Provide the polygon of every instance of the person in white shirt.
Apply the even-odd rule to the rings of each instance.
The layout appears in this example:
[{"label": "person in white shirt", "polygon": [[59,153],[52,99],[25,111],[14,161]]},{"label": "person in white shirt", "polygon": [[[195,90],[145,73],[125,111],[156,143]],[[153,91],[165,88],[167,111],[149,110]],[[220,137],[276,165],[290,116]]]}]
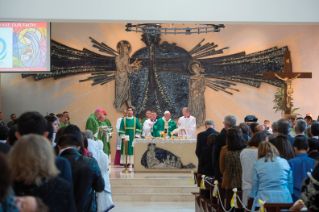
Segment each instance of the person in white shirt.
[{"label": "person in white shirt", "polygon": [[152,110],[150,119],[148,119],[144,122],[143,127],[143,134],[144,138],[146,136],[151,136],[153,131],[153,126],[156,122],[157,121],[156,116],[157,118],[157,114],[154,110],[153,112]]},{"label": "person in white shirt", "polygon": [[187,135],[188,137],[188,139],[197,139],[195,138],[196,130],[196,118],[190,115],[190,113],[187,107],[184,107],[182,111],[183,115],[184,116],[180,117],[177,125],[178,128],[182,128],[181,129],[178,133],[178,135]]},{"label": "person in white shirt", "polygon": [[118,133],[119,133],[120,126],[121,122],[124,117],[127,117],[127,111],[126,108],[123,112],[123,117],[122,117],[118,119],[117,118],[116,127],[117,136],[116,139],[116,152],[114,161],[114,165],[120,165],[121,149],[121,145],[122,141]]}]

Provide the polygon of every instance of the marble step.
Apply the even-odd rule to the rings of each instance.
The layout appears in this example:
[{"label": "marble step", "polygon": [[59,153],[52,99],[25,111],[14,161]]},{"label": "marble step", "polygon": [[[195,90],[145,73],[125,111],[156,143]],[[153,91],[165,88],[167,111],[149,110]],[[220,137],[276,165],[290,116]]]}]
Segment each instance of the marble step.
[{"label": "marble step", "polygon": [[190,177],[188,178],[140,178],[124,179],[120,179],[110,178],[110,182],[111,186],[119,185],[132,186],[141,185],[166,186],[193,186],[191,185],[190,184]]},{"label": "marble step", "polygon": [[178,193],[168,193],[162,194],[146,193],[140,194],[142,193],[116,193],[116,194],[112,192],[112,198],[113,202],[190,202],[194,201],[194,196],[190,194]]},{"label": "marble step", "polygon": [[170,193],[174,193],[191,194],[191,192],[197,192],[199,189],[195,186],[190,185],[188,186],[164,186],[144,185],[132,186],[118,185],[112,185],[111,188],[112,194],[125,193],[136,193],[143,194],[148,193],[159,194]]}]

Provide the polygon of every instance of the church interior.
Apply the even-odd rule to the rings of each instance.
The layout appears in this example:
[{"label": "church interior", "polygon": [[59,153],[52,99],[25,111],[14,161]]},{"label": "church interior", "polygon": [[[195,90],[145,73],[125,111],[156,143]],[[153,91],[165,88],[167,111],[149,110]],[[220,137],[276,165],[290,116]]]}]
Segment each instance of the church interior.
[{"label": "church interior", "polygon": [[316,106],[319,102],[316,79],[319,74],[317,62],[319,57],[319,2],[314,0],[224,1],[213,0],[152,2],[143,0],[129,1],[57,1],[41,4],[36,0],[28,0],[29,10],[22,6],[22,0],[3,1],[0,14],[0,182],[0,211],[112,211],[116,212],[135,211],[209,212],[248,211],[319,211],[319,111]]}]

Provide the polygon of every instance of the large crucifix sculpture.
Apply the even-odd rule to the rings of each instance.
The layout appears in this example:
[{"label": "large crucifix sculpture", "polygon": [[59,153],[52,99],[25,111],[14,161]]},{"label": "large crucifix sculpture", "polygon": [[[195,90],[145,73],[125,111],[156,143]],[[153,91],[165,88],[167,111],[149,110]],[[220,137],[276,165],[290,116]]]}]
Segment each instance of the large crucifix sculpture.
[{"label": "large crucifix sculpture", "polygon": [[293,92],[292,85],[292,81],[297,78],[312,78],[312,73],[310,72],[292,72],[291,62],[290,51],[285,51],[284,54],[284,72],[280,73],[270,72],[264,72],[263,74],[263,78],[266,79],[272,79],[277,78],[284,81],[285,82],[284,89],[284,113],[288,115],[291,114],[291,97]]}]

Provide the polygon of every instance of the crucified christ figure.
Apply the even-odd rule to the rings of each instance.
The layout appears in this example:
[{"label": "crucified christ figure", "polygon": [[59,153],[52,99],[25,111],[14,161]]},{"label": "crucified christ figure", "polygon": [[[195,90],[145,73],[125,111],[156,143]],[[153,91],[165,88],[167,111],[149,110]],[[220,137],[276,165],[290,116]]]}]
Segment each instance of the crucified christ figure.
[{"label": "crucified christ figure", "polygon": [[287,108],[290,108],[291,98],[293,92],[292,85],[292,81],[298,78],[301,74],[299,74],[295,77],[290,79],[287,77],[283,78],[279,77],[276,73],[275,76],[279,79],[284,81],[287,86],[287,91],[286,89],[287,96],[286,100]]}]

